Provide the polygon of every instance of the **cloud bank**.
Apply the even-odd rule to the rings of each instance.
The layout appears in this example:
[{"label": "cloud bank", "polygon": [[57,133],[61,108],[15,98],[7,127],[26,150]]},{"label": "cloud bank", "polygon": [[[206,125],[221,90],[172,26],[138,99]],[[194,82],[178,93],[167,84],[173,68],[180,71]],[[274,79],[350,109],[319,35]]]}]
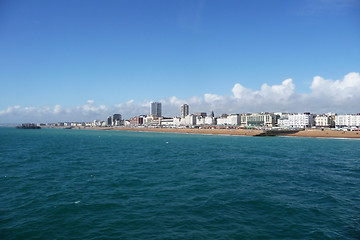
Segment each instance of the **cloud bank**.
[{"label": "cloud bank", "polygon": [[[161,100],[163,108],[163,115],[168,116],[178,116],[180,111],[180,105],[186,103],[190,105],[190,112],[209,112],[213,110],[217,115],[224,113],[267,112],[302,112],[309,111],[313,113],[325,113],[329,112],[346,113],[360,113],[360,75],[357,71],[346,74],[342,80],[325,79],[319,76],[314,77],[310,87],[310,93],[301,94],[295,91],[295,85],[291,78],[282,81],[281,84],[269,86],[268,84],[264,83],[259,90],[252,90],[238,83],[233,86],[229,95],[218,95],[214,93],[207,93],[200,97],[195,96],[189,99],[181,99],[175,96]],[[110,115],[114,113],[120,113],[126,118],[142,114],[149,114],[149,109],[150,101],[137,102],[133,100],[126,102],[116,104],[112,106],[98,105],[93,100],[89,100],[83,105],[70,108],[65,108],[60,105],[56,105],[52,107],[32,107],[10,106],[6,109],[0,111],[0,123],[41,122],[76,121],[91,121],[95,119],[105,120]]]}]

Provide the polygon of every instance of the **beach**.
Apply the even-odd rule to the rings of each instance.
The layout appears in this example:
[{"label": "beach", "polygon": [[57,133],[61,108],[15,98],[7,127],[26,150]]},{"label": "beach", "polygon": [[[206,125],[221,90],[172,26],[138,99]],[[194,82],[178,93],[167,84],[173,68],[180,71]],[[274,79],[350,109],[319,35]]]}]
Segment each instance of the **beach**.
[{"label": "beach", "polygon": [[[107,130],[126,131],[149,132],[158,132],[173,133],[196,134],[201,134],[224,135],[252,136],[255,136],[263,132],[263,130],[249,129],[212,129],[178,128],[141,128],[119,127],[95,127],[91,128],[86,129]],[[360,131],[340,131],[324,129],[325,130],[317,129],[305,129],[307,130],[300,131],[296,133],[285,135],[292,137],[307,137],[330,138],[360,138]]]},{"label": "beach", "polygon": [[344,131],[330,130],[312,129],[308,129],[304,131],[300,131],[294,134],[292,134],[287,136],[302,137],[309,137],[328,138],[360,138],[360,132],[358,131]]}]

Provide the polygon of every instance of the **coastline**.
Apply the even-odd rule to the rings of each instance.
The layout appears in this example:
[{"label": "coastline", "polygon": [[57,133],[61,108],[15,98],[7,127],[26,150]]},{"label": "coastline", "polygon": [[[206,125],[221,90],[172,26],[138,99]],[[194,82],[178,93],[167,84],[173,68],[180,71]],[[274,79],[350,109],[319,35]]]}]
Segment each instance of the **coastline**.
[{"label": "coastline", "polygon": [[360,138],[360,132],[358,131],[345,131],[329,130],[327,129],[322,131],[321,129],[308,129],[304,131],[300,131],[296,133],[288,135],[288,136],[299,137],[304,137],[323,138]]},{"label": "coastline", "polygon": [[142,132],[152,132],[173,133],[195,134],[221,135],[227,135],[248,136],[254,136],[262,132],[262,130],[239,129],[203,129],[181,128],[134,128],[120,127],[116,128],[100,127],[95,127],[91,128],[86,129],[103,130],[125,131]]},{"label": "coastline", "polygon": [[[202,129],[180,128],[140,128],[118,127],[97,127],[87,128],[73,128],[76,129],[102,130],[124,131],[143,132],[152,132],[175,133],[198,134],[221,135],[249,136],[254,136],[263,132],[262,130],[250,129]],[[284,135],[281,136],[296,137],[301,137],[324,138],[360,138],[360,131],[344,131],[313,129],[306,129],[306,130],[295,133]]]}]

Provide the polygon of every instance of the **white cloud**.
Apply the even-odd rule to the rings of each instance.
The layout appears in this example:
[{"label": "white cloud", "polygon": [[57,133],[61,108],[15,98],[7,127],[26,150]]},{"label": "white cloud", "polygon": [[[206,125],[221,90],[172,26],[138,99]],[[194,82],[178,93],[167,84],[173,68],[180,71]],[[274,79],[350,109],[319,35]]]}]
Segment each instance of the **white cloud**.
[{"label": "white cloud", "polygon": [[310,104],[317,106],[317,109],[326,109],[331,107],[335,110],[332,111],[351,112],[360,112],[359,104],[360,100],[360,73],[352,72],[344,76],[343,80],[337,80],[325,79],[319,76],[314,77],[312,83],[310,87],[311,93],[305,96],[306,101]]},{"label": "white cloud", "polygon": [[132,98],[131,100],[127,101],[126,104],[130,105],[134,103],[135,102]]},{"label": "white cloud", "polygon": [[[240,113],[249,112],[272,111],[303,112],[308,111],[316,113],[334,112],[343,113],[355,113],[360,112],[359,104],[360,100],[360,74],[355,72],[351,72],[342,79],[338,80],[325,79],[319,76],[314,77],[310,87],[311,92],[304,94],[296,93],[295,86],[292,79],[287,79],[283,81],[278,85],[269,85],[264,83],[259,90],[254,90],[244,87],[239,83],[235,83],[229,95],[220,95],[213,93],[207,93],[202,97],[195,96],[185,100],[179,98],[174,96],[161,100],[163,108],[163,115],[168,116],[178,116],[180,111],[180,105],[186,103],[190,105],[190,112],[209,112],[213,109],[216,114],[229,113]],[[71,108],[65,108],[60,105],[41,107],[28,106],[22,107],[17,105],[8,107],[4,110],[0,110],[0,123],[19,122],[46,122],[69,121],[91,121],[95,119],[101,119],[105,120],[107,116],[116,113],[120,113],[126,118],[142,114],[148,114],[151,101],[145,100],[141,102],[137,102],[132,99],[126,102],[116,104],[112,106],[98,105],[92,100],[88,100],[85,104]]]},{"label": "white cloud", "polygon": [[63,108],[59,105],[55,105],[53,111],[54,114],[60,114],[64,112]]},{"label": "white cloud", "polygon": [[236,83],[232,89],[232,92],[235,98],[237,99],[241,99],[245,100],[249,97],[252,97],[253,92],[251,91],[253,90],[243,87],[241,84],[237,83]]},{"label": "white cloud", "polygon": [[295,86],[292,81],[292,79],[287,79],[283,81],[281,85],[277,85],[269,86],[266,83],[262,85],[261,89],[259,93],[262,96],[266,99],[267,98],[273,99],[278,102],[287,100],[294,94]]},{"label": "white cloud", "polygon": [[215,94],[211,94],[207,93],[205,95],[204,93],[204,98],[205,102],[213,104],[211,103],[215,103],[223,100],[225,98],[223,97]]},{"label": "white cloud", "polygon": [[189,104],[196,104],[194,105],[201,104],[203,102],[202,98],[195,96],[193,97],[191,97],[188,101]]},{"label": "white cloud", "polygon": [[321,97],[329,96],[341,101],[349,99],[355,99],[359,98],[360,94],[360,74],[353,72],[346,75],[343,80],[330,80],[324,79],[319,76],[314,77],[313,81],[310,87],[314,96]]},{"label": "white cloud", "polygon": [[179,106],[184,103],[184,100],[182,100],[176,97],[177,96],[174,96],[170,97],[167,101],[166,99],[162,102],[166,102],[170,104],[171,105]]},{"label": "white cloud", "polygon": [[20,109],[20,106],[18,105],[15,106],[11,106],[9,107],[5,110],[1,110],[0,112],[0,116],[8,114],[12,114],[18,112],[16,111]]},{"label": "white cloud", "polygon": [[268,111],[285,111],[290,102],[295,101],[298,97],[295,91],[295,86],[292,81],[292,79],[286,79],[279,85],[274,85],[270,86],[265,83],[262,85],[260,90],[255,90],[255,91],[245,87],[238,83],[236,83],[232,89],[233,94],[230,103],[237,103],[237,110],[241,112]]}]

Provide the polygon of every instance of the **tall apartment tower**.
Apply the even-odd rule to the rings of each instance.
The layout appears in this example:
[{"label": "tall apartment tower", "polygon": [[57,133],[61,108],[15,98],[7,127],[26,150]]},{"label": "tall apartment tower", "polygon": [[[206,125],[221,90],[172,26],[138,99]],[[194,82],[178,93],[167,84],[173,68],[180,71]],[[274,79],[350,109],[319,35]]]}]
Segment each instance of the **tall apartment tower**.
[{"label": "tall apartment tower", "polygon": [[185,104],[181,105],[181,107],[180,114],[181,118],[185,118],[188,114],[189,116],[189,106],[188,104]]},{"label": "tall apartment tower", "polygon": [[112,126],[112,116],[109,116],[107,119],[107,126]]},{"label": "tall apartment tower", "polygon": [[120,126],[122,118],[121,114],[114,114],[112,117],[112,125],[115,126]]},{"label": "tall apartment tower", "polygon": [[162,116],[161,107],[161,103],[159,102],[151,102],[150,105],[150,115],[160,117]]}]

